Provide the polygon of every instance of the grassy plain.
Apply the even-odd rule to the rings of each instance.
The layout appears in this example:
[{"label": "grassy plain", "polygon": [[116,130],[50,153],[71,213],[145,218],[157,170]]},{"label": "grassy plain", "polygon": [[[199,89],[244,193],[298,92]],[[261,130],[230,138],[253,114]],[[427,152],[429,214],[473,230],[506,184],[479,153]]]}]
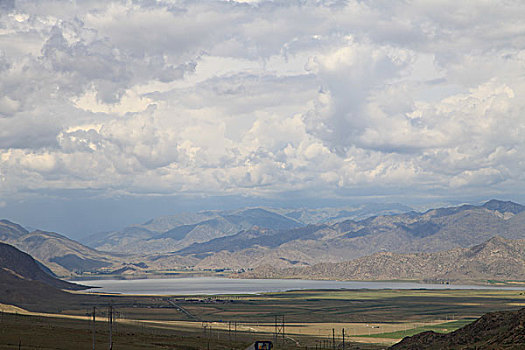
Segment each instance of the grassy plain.
[{"label": "grassy plain", "polygon": [[278,315],[278,329],[284,324],[280,316],[284,316],[285,345],[279,343],[277,349],[331,348],[333,329],[336,343],[342,343],[341,333],[345,329],[345,343],[359,344],[360,348],[383,348],[398,341],[405,336],[427,330],[450,332],[472,321],[486,312],[501,310],[517,309],[525,306],[525,292],[506,290],[448,290],[333,290],[299,291],[258,295],[206,296],[130,296],[100,295],[93,298],[84,298],[78,306],[68,304],[66,309],[51,313],[27,312],[21,309],[4,308],[0,318],[0,349],[11,349],[22,341],[22,349],[52,349],[91,349],[92,334],[89,314],[93,306],[98,306],[96,331],[97,348],[102,348],[108,339],[107,306],[111,304],[115,310],[116,320],[114,328],[114,349],[136,349],[155,348],[178,349],[207,349],[209,343],[209,349],[243,349],[256,339],[273,339],[275,328],[275,319]]}]

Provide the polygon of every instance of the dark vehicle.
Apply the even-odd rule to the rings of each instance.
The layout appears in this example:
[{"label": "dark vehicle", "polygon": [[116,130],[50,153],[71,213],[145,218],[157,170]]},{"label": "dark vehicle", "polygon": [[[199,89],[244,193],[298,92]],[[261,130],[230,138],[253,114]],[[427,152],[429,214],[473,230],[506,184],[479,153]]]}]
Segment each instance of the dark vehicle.
[{"label": "dark vehicle", "polygon": [[254,349],[257,350],[271,350],[273,347],[273,343],[270,341],[256,341],[254,345]]}]

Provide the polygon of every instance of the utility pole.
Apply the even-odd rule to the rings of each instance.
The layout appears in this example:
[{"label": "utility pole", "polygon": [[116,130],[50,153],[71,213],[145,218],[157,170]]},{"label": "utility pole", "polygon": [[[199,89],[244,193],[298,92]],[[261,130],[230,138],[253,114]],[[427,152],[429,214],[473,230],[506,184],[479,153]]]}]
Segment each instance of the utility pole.
[{"label": "utility pole", "polygon": [[286,316],[282,315],[282,338],[283,344],[284,346],[285,338],[285,324],[284,317]]},{"label": "utility pole", "polygon": [[342,349],[345,350],[345,331],[343,327],[342,332]]},{"label": "utility pole", "polygon": [[274,336],[276,345],[280,335],[282,336],[282,342],[284,345],[285,335],[285,326],[284,315],[275,315],[275,331]]},{"label": "utility pole", "polygon": [[278,316],[276,314],[275,317],[275,323],[274,338],[275,343],[277,344],[278,331],[277,320]]},{"label": "utility pole", "polygon": [[210,350],[210,343],[212,336],[212,326],[210,322],[208,329],[209,327],[209,332],[207,340],[208,341],[207,344],[207,350]]},{"label": "utility pole", "polygon": [[335,328],[332,328],[332,350],[335,350]]},{"label": "utility pole", "polygon": [[95,350],[95,333],[96,315],[96,307],[93,307],[92,316],[92,350]]},{"label": "utility pole", "polygon": [[113,348],[112,335],[113,317],[113,308],[111,304],[108,308],[108,315],[109,333],[109,350],[112,350]]},{"label": "utility pole", "polygon": [[273,334],[274,339],[276,346],[277,344],[277,334],[278,330],[277,325],[277,315],[275,315],[275,332]]}]

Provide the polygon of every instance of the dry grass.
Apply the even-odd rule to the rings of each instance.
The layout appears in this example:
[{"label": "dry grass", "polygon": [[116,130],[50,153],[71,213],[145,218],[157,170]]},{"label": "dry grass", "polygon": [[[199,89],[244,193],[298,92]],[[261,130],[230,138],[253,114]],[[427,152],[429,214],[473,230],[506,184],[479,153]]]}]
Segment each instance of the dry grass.
[{"label": "dry grass", "polygon": [[[173,297],[176,303],[195,316],[199,321],[189,319],[187,315],[172,306],[165,297],[124,296],[106,295],[95,296],[87,303],[85,297],[76,308],[71,304],[59,313],[26,311],[22,308],[0,304],[0,311],[4,311],[0,336],[0,348],[12,348],[21,339],[32,344],[33,348],[88,349],[91,343],[91,331],[88,312],[94,305],[98,306],[97,336],[102,344],[107,335],[106,312],[105,306],[112,304],[117,312],[115,341],[121,349],[168,348],[175,349],[206,349],[210,341],[210,349],[243,349],[251,342],[258,339],[272,339],[275,328],[275,315],[285,315],[286,348],[322,346],[332,342],[332,328],[336,335],[336,341],[341,341],[341,332],[345,329],[346,341],[359,342],[362,348],[375,348],[374,343],[389,345],[408,335],[428,329],[444,332],[452,331],[484,313],[495,310],[515,309],[525,304],[525,294],[519,291],[455,290],[363,290],[353,291],[344,290],[340,291],[300,291],[262,295],[222,296],[213,298],[201,297]],[[43,339],[53,336],[54,343],[46,343]]]}]

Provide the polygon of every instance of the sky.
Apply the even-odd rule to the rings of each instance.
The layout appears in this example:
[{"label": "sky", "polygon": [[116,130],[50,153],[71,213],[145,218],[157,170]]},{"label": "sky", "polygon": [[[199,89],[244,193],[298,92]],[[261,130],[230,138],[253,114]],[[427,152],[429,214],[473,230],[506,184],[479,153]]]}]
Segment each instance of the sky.
[{"label": "sky", "polygon": [[525,1],[350,1],[325,0],[226,1],[214,0],[170,1],[114,1],[0,0],[0,216],[28,225],[79,236],[120,227],[174,212],[262,205],[273,206],[334,206],[363,202],[395,202],[418,206],[496,198],[525,202]]}]

